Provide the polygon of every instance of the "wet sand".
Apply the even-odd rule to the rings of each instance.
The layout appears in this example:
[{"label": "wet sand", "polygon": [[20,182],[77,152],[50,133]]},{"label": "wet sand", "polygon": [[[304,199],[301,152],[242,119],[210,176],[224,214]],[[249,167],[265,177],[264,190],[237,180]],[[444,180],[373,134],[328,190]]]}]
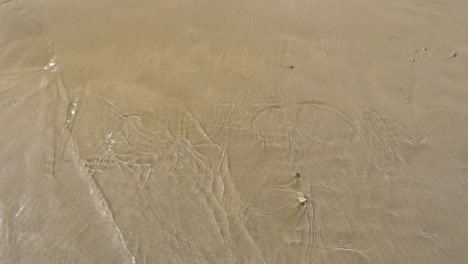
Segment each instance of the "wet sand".
[{"label": "wet sand", "polygon": [[115,1],[1,0],[0,5],[0,227],[0,263],[350,263],[465,263],[468,258],[467,193],[468,141],[468,33],[468,2],[451,0],[436,2],[408,0],[388,1],[353,0],[349,1]]}]

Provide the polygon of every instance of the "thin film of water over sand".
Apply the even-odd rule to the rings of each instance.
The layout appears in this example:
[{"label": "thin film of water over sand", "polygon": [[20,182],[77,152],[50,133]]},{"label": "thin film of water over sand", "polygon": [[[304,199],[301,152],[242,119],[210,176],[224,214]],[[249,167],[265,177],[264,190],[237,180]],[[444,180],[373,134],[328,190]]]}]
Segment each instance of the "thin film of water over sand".
[{"label": "thin film of water over sand", "polygon": [[402,1],[212,1],[12,1],[0,1],[0,259],[0,263],[385,263],[463,263],[467,257],[466,188],[468,110],[466,84],[468,38],[466,34],[468,5],[459,1],[434,2]]}]

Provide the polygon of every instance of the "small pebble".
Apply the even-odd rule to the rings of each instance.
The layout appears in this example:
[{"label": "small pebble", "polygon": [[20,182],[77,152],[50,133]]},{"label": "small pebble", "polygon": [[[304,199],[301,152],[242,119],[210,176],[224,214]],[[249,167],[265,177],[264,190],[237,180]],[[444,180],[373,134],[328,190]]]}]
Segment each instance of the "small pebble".
[{"label": "small pebble", "polygon": [[307,198],[303,197],[300,197],[298,198],[299,202],[303,204],[307,202]]},{"label": "small pebble", "polygon": [[300,178],[301,177],[300,173],[297,172],[295,175],[296,178]]},{"label": "small pebble", "polygon": [[425,47],[422,49],[425,51],[428,49]]},{"label": "small pebble", "polygon": [[75,110],[71,110],[71,114],[73,115],[77,113],[76,112]]},{"label": "small pebble", "polygon": [[453,57],[456,57],[458,54],[456,52],[452,52],[450,55]]},{"label": "small pebble", "polygon": [[410,58],[409,61],[414,62],[416,60],[414,58]]},{"label": "small pebble", "polygon": [[290,69],[294,69],[294,66],[292,65],[289,66]]}]

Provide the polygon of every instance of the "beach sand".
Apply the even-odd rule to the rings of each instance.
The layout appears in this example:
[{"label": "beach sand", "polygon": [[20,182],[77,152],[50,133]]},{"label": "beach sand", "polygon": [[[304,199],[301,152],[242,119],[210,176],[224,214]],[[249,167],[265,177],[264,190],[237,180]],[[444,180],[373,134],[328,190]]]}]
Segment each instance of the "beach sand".
[{"label": "beach sand", "polygon": [[362,0],[148,1],[116,1],[2,0],[0,10],[0,263],[146,263],[266,263],[426,263],[468,263],[467,189],[468,148],[468,2],[451,0],[437,2],[414,0],[379,1]]}]

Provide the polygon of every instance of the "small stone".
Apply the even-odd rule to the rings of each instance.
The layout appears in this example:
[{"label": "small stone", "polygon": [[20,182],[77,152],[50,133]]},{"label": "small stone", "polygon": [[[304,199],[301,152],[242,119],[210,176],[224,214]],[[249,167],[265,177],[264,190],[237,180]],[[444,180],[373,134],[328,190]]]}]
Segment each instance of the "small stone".
[{"label": "small stone", "polygon": [[300,197],[298,198],[299,202],[303,204],[307,202],[307,198],[303,197]]},{"label": "small stone", "polygon": [[422,49],[425,51],[428,49],[425,47]]},{"label": "small stone", "polygon": [[295,175],[296,178],[300,178],[301,177],[300,173],[297,172]]},{"label": "small stone", "polygon": [[452,52],[450,55],[453,57],[457,57],[458,54],[456,52]]},{"label": "small stone", "polygon": [[294,69],[294,66],[292,65],[289,66],[290,69]]},{"label": "small stone", "polygon": [[409,61],[414,62],[416,60],[414,58],[410,58]]}]

